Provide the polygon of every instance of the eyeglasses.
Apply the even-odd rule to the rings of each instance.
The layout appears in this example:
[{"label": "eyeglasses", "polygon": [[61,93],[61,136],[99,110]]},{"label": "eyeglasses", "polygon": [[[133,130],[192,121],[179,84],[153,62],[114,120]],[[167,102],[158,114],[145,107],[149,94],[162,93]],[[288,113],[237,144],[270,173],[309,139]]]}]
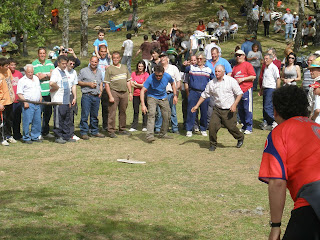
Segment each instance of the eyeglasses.
[{"label": "eyeglasses", "polygon": [[197,60],[202,60],[204,58],[197,58]]}]

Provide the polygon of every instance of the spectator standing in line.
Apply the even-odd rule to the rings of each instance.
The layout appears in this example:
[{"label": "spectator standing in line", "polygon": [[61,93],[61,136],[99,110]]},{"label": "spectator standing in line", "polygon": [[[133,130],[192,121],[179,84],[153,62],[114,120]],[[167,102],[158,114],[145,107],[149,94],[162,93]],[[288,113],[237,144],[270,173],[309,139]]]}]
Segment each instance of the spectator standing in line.
[{"label": "spectator standing in line", "polygon": [[98,57],[99,60],[102,57],[99,54],[99,50],[100,46],[105,45],[107,48],[107,55],[109,59],[111,57],[109,51],[108,45],[106,40],[104,39],[105,35],[105,31],[102,29],[101,28],[98,32],[98,37],[93,44],[94,48],[94,55]]},{"label": "spectator standing in line", "polygon": [[[133,106],[134,112],[133,121],[129,130],[131,132],[137,131],[138,121],[139,117],[140,99],[140,93],[143,86],[143,84],[149,76],[149,75],[150,74],[145,71],[146,67],[144,61],[139,61],[136,67],[136,71],[131,73],[131,84],[134,89],[133,94]],[[142,127],[142,132],[146,132],[147,130],[147,114],[142,113],[142,120],[143,118]],[[147,95],[145,95],[144,101],[146,106],[148,106],[147,103]]]},{"label": "spectator standing in line", "polygon": [[223,5],[220,5],[219,9],[217,13],[218,18],[219,20],[219,22],[220,24],[223,19],[225,16],[228,20],[229,19],[229,15],[226,9],[225,10]]},{"label": "spectator standing in line", "polygon": [[13,113],[12,122],[13,133],[13,137],[15,140],[19,140],[22,138],[21,131],[21,125],[22,103],[18,101],[19,98],[17,94],[17,86],[19,81],[23,76],[21,72],[17,70],[16,69],[17,62],[14,58],[9,58],[8,60],[9,64],[9,68],[12,74],[12,85],[15,95],[15,100],[13,104],[13,110],[12,115]]},{"label": "spectator standing in line", "polygon": [[271,20],[271,13],[269,7],[266,7],[265,11],[262,12],[262,20],[264,27],[264,36],[269,37],[270,37],[269,33],[269,29]]},{"label": "spectator standing in line", "polygon": [[292,14],[291,15],[291,11],[288,7],[286,10],[286,13],[283,15],[282,20],[285,25],[285,40],[290,39],[292,39],[292,35],[293,25],[294,18]]},{"label": "spectator standing in line", "polygon": [[154,72],[154,68],[155,66],[160,64],[161,60],[160,59],[160,55],[161,53],[160,48],[155,48],[157,49],[153,49],[150,51],[152,58],[152,60],[150,62],[150,66],[149,73],[153,73]]},{"label": "spectator standing in line", "polygon": [[145,62],[147,67],[149,64],[150,59],[151,61],[151,56],[150,52],[152,48],[152,46],[150,42],[148,41],[148,37],[147,35],[143,35],[145,36],[143,37],[144,41],[140,46],[140,47],[136,53],[136,57],[138,56],[141,51],[142,55],[142,58]]},{"label": "spectator standing in line", "polygon": [[259,50],[258,52],[258,46],[257,44],[253,44],[252,46],[252,50],[250,51],[249,52],[247,58],[248,62],[252,65],[256,74],[256,77],[253,83],[253,89],[254,91],[257,90],[258,82],[260,74],[261,68],[261,62],[263,58],[262,54]]},{"label": "spectator standing in line", "polygon": [[[47,102],[51,102],[50,89],[49,82],[51,75],[51,73],[55,67],[54,66],[54,65],[50,60],[46,59],[46,50],[43,46],[38,49],[38,59],[37,59],[31,63],[34,67],[34,74],[39,78],[40,82],[42,101]],[[52,112],[52,106],[50,105],[41,105],[42,117],[42,125],[41,134],[38,138],[43,139],[43,137],[54,138],[54,134],[49,133],[50,129],[49,123],[51,118]]]},{"label": "spectator standing in line", "polygon": [[[26,102],[24,102],[22,108],[22,116],[23,134],[22,139],[23,143],[30,144],[34,142],[43,142],[39,138],[41,131],[41,110],[40,105],[35,104]],[[17,92],[19,99],[28,101],[32,101],[41,102],[42,100],[41,90],[39,78],[34,74],[34,66],[31,64],[27,64],[24,68],[26,75],[19,80],[17,87]],[[31,133],[29,128],[31,124]]]},{"label": "spectator standing in line", "polygon": [[152,46],[151,49],[159,49],[160,50],[161,49],[160,44],[160,43],[161,42],[157,41],[157,37],[154,33],[151,37],[152,37],[151,46]]},{"label": "spectator standing in line", "polygon": [[131,39],[132,36],[131,33],[128,33],[126,36],[127,39],[124,41],[122,45],[123,55],[121,62],[121,64],[126,64],[129,71],[131,74],[131,68],[132,54],[134,45]]}]

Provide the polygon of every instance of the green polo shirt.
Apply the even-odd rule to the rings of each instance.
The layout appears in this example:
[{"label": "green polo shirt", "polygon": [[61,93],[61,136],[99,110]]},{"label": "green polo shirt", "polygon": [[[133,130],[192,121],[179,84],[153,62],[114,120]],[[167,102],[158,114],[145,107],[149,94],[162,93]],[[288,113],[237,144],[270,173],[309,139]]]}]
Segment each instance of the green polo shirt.
[{"label": "green polo shirt", "polygon": [[[40,73],[49,74],[50,74],[51,70],[52,70],[55,68],[53,63],[49,60],[45,60],[45,63],[43,64],[38,60],[40,59],[36,59],[32,64],[34,67],[34,74]],[[49,81],[51,80],[47,79],[49,80],[40,80],[41,94],[43,96],[49,96],[50,94],[50,88]]]}]

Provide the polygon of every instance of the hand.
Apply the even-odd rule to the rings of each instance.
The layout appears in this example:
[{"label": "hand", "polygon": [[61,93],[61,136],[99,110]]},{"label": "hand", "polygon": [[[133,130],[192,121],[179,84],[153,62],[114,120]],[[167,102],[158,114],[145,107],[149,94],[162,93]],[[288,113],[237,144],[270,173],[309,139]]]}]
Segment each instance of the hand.
[{"label": "hand", "polygon": [[141,109],[144,114],[146,114],[148,111],[146,106],[144,104],[142,107],[141,105]]},{"label": "hand", "polygon": [[76,99],[73,99],[71,104],[72,104],[73,107],[76,103]]},{"label": "hand", "polygon": [[110,53],[107,53],[107,56],[110,60],[111,58],[111,57]]},{"label": "hand", "polygon": [[0,104],[0,111],[4,111],[5,108],[4,105]]},{"label": "hand", "polygon": [[114,99],[111,95],[111,97],[109,97],[109,101],[110,103],[114,103]]},{"label": "hand", "polygon": [[281,228],[279,227],[273,227],[275,228],[271,228],[271,231],[269,235],[269,240],[280,240]]},{"label": "hand", "polygon": [[230,108],[231,113],[232,112],[236,112],[236,108],[237,108],[235,104],[232,104]]},{"label": "hand", "polygon": [[196,112],[198,108],[195,106],[191,109],[192,114],[193,113],[195,113]]},{"label": "hand", "polygon": [[133,96],[132,93],[129,93],[129,100],[132,101],[133,100]]},{"label": "hand", "polygon": [[24,102],[24,108],[27,109],[29,108],[29,103],[28,102]]},{"label": "hand", "polygon": [[264,90],[260,89],[258,94],[259,96],[263,96],[263,91]]},{"label": "hand", "polygon": [[244,81],[244,78],[238,78],[237,80],[239,84]]},{"label": "hand", "polygon": [[69,53],[73,54],[74,52],[75,51],[71,48],[68,48],[68,53]]},{"label": "hand", "polygon": [[176,105],[178,101],[178,100],[177,96],[174,96],[173,99],[173,104]]},{"label": "hand", "polygon": [[98,83],[90,82],[89,84],[91,88],[96,88],[97,84]]}]

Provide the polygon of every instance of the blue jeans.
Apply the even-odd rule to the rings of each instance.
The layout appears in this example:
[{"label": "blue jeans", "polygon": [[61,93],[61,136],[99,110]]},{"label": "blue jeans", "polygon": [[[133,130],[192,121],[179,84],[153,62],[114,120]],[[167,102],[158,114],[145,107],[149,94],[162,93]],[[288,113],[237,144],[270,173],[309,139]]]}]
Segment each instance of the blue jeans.
[{"label": "blue jeans", "polygon": [[263,118],[267,123],[268,125],[272,125],[272,124],[274,121],[273,104],[272,99],[272,95],[275,90],[276,89],[270,88],[264,88],[263,91]]},{"label": "blue jeans", "polygon": [[131,74],[131,66],[132,56],[123,56],[121,62],[121,64],[126,64],[129,71]]},{"label": "blue jeans", "polygon": [[290,39],[292,39],[292,35],[293,25],[292,23],[290,24],[286,24],[285,27],[285,38],[286,40],[289,36]]},{"label": "blue jeans", "polygon": [[238,105],[238,112],[241,122],[243,125],[242,129],[252,131],[253,119],[253,105],[252,88],[250,89],[244,93]]},{"label": "blue jeans", "polygon": [[[194,126],[197,114],[196,112],[194,113],[191,112],[192,107],[194,107],[197,103],[201,95],[201,92],[199,91],[190,90],[188,100],[187,116],[186,129],[188,131],[192,131],[192,130]],[[208,98],[204,100],[204,101],[200,106],[200,111],[201,115],[200,120],[200,131],[206,131],[207,129],[207,123],[208,125],[207,116],[208,107],[210,99],[211,98]]]},{"label": "blue jeans", "polygon": [[[23,136],[22,138],[24,141],[37,140],[41,133],[41,109],[39,105],[34,105],[36,104],[29,103],[29,108],[25,109],[27,108],[22,107],[22,111],[23,119],[22,123],[23,125]],[[29,127],[31,123],[31,132],[29,131]]]},{"label": "blue jeans", "polygon": [[89,94],[83,94],[81,100],[81,111],[80,130],[80,134],[83,135],[87,135],[89,131],[88,118],[90,113],[90,128],[91,134],[96,134],[99,132],[98,123],[98,114],[100,103],[100,99],[98,96],[94,96]]},{"label": "blue jeans", "polygon": [[261,69],[260,65],[259,67],[254,67],[254,70],[256,74],[256,78],[254,79],[253,86],[253,90],[257,90],[258,83],[261,70]]},{"label": "blue jeans", "polygon": [[[173,104],[173,93],[168,93],[167,96],[168,102],[169,100],[169,104],[171,111],[171,118],[172,132],[176,132],[180,130],[178,128],[178,123],[176,111],[176,105]],[[159,132],[161,128],[162,124],[162,116],[159,105],[158,107],[157,105],[157,112],[155,124],[155,131]]]}]

